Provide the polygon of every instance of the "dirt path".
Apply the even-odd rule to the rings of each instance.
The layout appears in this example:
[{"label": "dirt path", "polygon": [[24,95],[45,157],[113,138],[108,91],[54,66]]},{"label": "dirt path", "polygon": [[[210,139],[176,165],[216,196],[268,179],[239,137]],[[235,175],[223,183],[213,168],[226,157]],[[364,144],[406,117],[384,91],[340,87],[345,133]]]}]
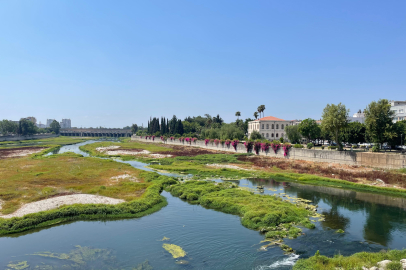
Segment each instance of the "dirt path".
[{"label": "dirt path", "polygon": [[36,153],[40,152],[46,148],[40,147],[21,147],[19,148],[14,148],[0,149],[0,159],[2,159],[14,157],[21,157],[30,155]]}]

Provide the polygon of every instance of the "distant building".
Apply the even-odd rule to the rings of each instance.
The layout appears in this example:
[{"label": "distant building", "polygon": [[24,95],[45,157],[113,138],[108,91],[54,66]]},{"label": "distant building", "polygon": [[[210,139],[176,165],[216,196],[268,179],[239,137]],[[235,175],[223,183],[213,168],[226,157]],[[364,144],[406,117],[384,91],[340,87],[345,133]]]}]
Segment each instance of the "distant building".
[{"label": "distant building", "polygon": [[71,128],[71,120],[69,119],[62,119],[62,123],[61,121],[60,124],[61,128]]},{"label": "distant building", "polygon": [[248,124],[248,139],[254,130],[257,131],[268,140],[278,140],[282,138],[286,139],[286,134],[284,130],[286,126],[293,125],[297,124],[297,120],[285,120],[271,116],[267,116],[250,122]]},{"label": "distant building", "polygon": [[29,116],[31,117],[28,117],[24,118],[30,121],[35,124],[36,124],[37,121],[35,117]]},{"label": "distant building", "polygon": [[51,123],[56,120],[54,119],[47,119],[46,127],[50,127]]},{"label": "distant building", "polygon": [[391,110],[395,113],[394,116],[393,122],[401,121],[402,120],[406,120],[406,101],[395,101],[391,100],[393,101],[389,101],[391,105]]},{"label": "distant building", "polygon": [[351,117],[348,117],[349,122],[354,122],[365,123],[365,113],[360,110]]},{"label": "distant building", "polygon": [[46,125],[45,124],[41,124],[41,122],[38,122],[40,123],[35,125],[39,128],[46,128]]}]

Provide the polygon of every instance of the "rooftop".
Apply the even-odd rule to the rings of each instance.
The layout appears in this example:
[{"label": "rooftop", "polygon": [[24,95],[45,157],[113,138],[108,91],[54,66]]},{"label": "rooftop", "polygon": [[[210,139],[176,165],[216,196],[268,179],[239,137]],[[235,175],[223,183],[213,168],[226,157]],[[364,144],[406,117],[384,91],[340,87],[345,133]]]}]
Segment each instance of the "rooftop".
[{"label": "rooftop", "polygon": [[278,118],[271,116],[266,116],[268,117],[264,117],[257,120],[266,121],[286,121],[286,120]]}]

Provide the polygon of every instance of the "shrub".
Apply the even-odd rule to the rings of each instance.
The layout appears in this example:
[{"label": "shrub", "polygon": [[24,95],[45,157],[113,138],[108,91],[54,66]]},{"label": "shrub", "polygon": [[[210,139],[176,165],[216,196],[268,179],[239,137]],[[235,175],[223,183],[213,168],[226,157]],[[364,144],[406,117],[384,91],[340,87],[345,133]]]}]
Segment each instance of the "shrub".
[{"label": "shrub", "polygon": [[254,148],[257,155],[259,154],[259,150],[261,149],[262,145],[262,144],[258,139],[254,144]]},{"label": "shrub", "polygon": [[287,156],[289,150],[292,146],[292,145],[288,143],[285,143],[283,144],[284,156]]},{"label": "shrub", "polygon": [[372,147],[371,151],[374,152],[379,152],[379,150],[380,150],[378,146],[376,146],[376,145]]},{"label": "shrub", "polygon": [[172,141],[175,139],[172,135],[170,138],[171,142]]},{"label": "shrub", "polygon": [[217,147],[218,145],[220,141],[221,140],[216,139],[215,138],[214,143]]},{"label": "shrub", "polygon": [[193,142],[197,141],[197,137],[196,139],[195,137],[191,139],[191,142]]},{"label": "shrub", "polygon": [[303,145],[301,144],[296,144],[292,147],[297,148],[303,148]]},{"label": "shrub", "polygon": [[156,136],[154,134],[152,137],[153,142]]},{"label": "shrub", "polygon": [[234,139],[231,144],[234,148],[236,150],[238,149],[236,149],[239,142],[239,140],[235,139]]},{"label": "shrub", "polygon": [[284,141],[283,137],[282,137],[279,139],[280,143],[283,143]]},{"label": "shrub", "polygon": [[226,141],[225,139],[225,144],[228,148],[229,146],[231,143],[231,142],[228,138]]},{"label": "shrub", "polygon": [[312,143],[308,143],[307,145],[307,149],[312,149],[314,146],[314,144]]},{"label": "shrub", "polygon": [[207,138],[203,141],[205,142],[205,146],[207,146],[207,144],[208,144],[210,140]]},{"label": "shrub", "polygon": [[401,263],[396,261],[393,261],[387,264],[385,269],[390,270],[403,270],[403,267]]},{"label": "shrub", "polygon": [[272,150],[273,148],[275,155],[280,147],[280,143],[277,141],[273,141],[271,144]]},{"label": "shrub", "polygon": [[246,149],[247,153],[252,151],[254,143],[252,142],[254,141],[246,141],[245,140],[244,145]]},{"label": "shrub", "polygon": [[321,149],[324,150],[325,146],[323,146],[325,145],[321,146]]},{"label": "shrub", "polygon": [[332,145],[328,146],[328,149],[335,150],[333,149],[338,149],[338,146],[330,146]]},{"label": "shrub", "polygon": [[266,141],[266,142],[261,143],[261,149],[266,152],[269,150],[269,146],[272,145],[270,143]]}]

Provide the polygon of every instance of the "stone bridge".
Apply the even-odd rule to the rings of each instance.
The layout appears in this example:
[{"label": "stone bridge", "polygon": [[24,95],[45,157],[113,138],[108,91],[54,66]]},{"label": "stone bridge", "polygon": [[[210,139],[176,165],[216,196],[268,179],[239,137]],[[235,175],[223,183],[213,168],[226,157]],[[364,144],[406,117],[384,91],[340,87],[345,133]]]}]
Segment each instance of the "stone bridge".
[{"label": "stone bridge", "polygon": [[69,129],[60,129],[60,135],[63,136],[71,136],[90,137],[131,137],[132,134],[130,129],[87,129],[75,128],[71,128]]}]

